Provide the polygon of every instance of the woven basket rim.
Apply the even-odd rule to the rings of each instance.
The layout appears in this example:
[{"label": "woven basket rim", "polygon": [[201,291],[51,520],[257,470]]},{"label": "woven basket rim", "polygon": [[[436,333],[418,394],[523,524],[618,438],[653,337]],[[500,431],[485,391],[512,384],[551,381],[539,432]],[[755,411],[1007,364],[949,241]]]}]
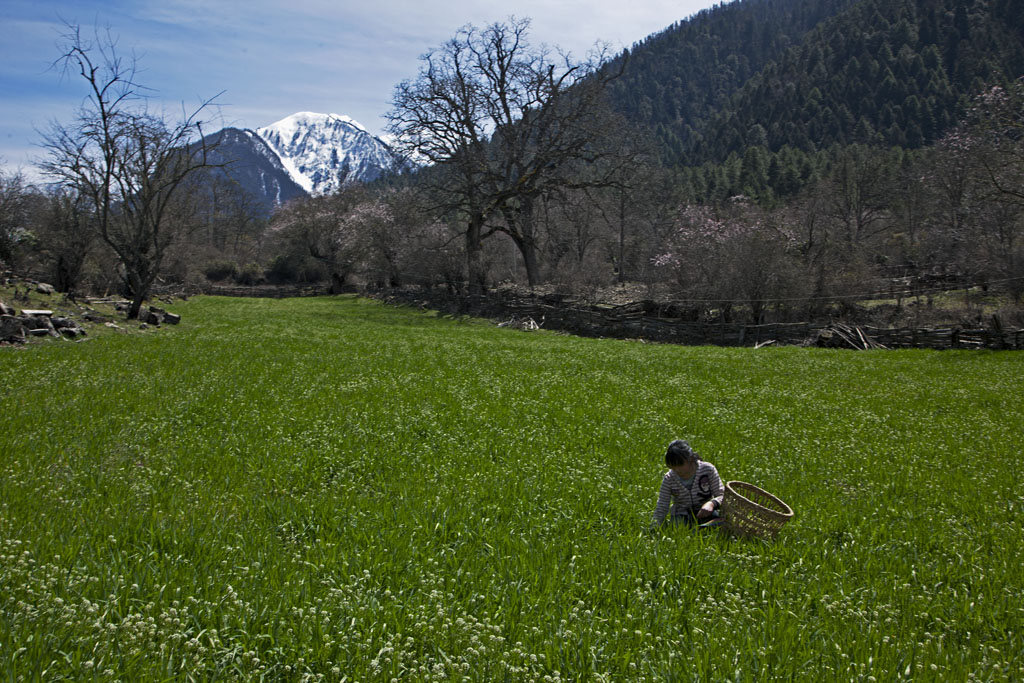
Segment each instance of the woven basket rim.
[{"label": "woven basket rim", "polygon": [[[786,520],[792,518],[794,514],[792,508],[778,497],[763,489],[753,484],[738,480],[727,481],[725,487],[727,491],[738,497],[743,504],[755,509],[759,512],[765,513],[771,516],[780,517]],[[752,489],[768,498],[782,507],[784,511],[773,510],[757,503],[749,499],[739,492],[734,485],[739,485],[748,489]]]}]

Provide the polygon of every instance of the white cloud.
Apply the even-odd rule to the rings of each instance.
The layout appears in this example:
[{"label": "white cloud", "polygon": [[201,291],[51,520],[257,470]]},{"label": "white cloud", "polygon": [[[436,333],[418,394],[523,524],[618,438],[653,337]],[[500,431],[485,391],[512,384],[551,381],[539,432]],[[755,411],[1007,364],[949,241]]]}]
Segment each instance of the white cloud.
[{"label": "white cloud", "polygon": [[171,110],[226,91],[220,99],[225,123],[256,128],[300,110],[343,113],[357,120],[373,132],[380,132],[395,84],[417,75],[420,55],[444,42],[466,23],[481,26],[513,16],[531,18],[531,42],[559,46],[581,59],[597,40],[607,41],[616,52],[711,4],[714,0],[563,0],[553,3],[548,0],[421,0],[376,0],[358,2],[322,0],[219,0],[53,0],[44,8],[31,0],[6,0],[0,16],[0,124],[9,124],[6,137],[0,136],[0,156],[20,164],[26,144],[12,139],[32,134],[30,121],[38,126],[53,118],[68,119],[81,101],[81,89],[44,69],[55,57],[59,17],[87,25],[108,25],[119,38],[119,52],[140,55],[141,82],[155,89]]}]

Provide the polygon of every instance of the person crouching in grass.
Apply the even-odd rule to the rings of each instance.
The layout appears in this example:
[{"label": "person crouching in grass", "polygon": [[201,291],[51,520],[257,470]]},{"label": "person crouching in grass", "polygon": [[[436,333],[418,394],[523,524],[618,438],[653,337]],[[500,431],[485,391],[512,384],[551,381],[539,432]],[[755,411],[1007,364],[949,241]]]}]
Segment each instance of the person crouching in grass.
[{"label": "person crouching in grass", "polygon": [[662,525],[671,508],[671,523],[698,524],[702,526],[714,526],[720,523],[720,509],[724,493],[724,488],[717,469],[710,463],[701,460],[699,456],[685,440],[674,440],[669,445],[665,455],[665,461],[669,468],[662,480],[657,504],[652,521],[652,528]]}]

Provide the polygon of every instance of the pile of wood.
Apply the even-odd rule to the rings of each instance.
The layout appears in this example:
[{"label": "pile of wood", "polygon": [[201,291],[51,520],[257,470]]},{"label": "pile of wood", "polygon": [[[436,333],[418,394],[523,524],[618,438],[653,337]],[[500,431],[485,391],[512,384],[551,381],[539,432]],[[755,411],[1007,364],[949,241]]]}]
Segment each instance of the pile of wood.
[{"label": "pile of wood", "polygon": [[834,322],[818,330],[815,345],[828,348],[849,348],[858,350],[879,349],[889,348],[878,342],[861,327]]},{"label": "pile of wood", "polygon": [[520,318],[514,316],[509,320],[498,323],[498,327],[503,327],[527,331],[533,331],[541,329],[541,324],[538,324],[532,317]]}]

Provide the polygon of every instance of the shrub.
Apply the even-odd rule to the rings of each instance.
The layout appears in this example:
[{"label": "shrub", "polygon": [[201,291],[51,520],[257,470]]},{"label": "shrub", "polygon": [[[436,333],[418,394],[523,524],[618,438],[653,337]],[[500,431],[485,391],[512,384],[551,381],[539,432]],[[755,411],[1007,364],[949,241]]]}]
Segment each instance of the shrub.
[{"label": "shrub", "polygon": [[255,263],[249,263],[241,267],[234,276],[235,281],[241,285],[255,285],[260,283],[264,280],[262,267]]},{"label": "shrub", "polygon": [[310,259],[295,255],[282,254],[275,257],[265,274],[266,280],[273,284],[284,284],[310,282],[318,282],[328,279],[327,269],[322,264]]},{"label": "shrub", "polygon": [[230,278],[237,278],[239,273],[237,263],[226,259],[219,259],[207,262],[203,268],[203,272],[206,278],[212,282],[218,282]]}]

